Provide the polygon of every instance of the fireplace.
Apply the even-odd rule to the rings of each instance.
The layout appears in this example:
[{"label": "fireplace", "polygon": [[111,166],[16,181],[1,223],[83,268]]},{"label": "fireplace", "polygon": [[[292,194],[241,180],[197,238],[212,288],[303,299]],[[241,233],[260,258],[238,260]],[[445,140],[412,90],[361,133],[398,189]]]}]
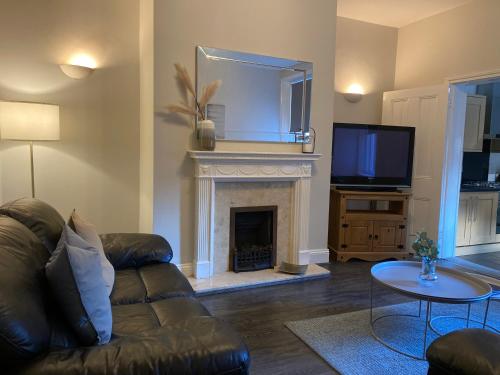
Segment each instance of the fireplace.
[{"label": "fireplace", "polygon": [[230,207],[230,266],[234,272],[254,271],[264,269],[273,268],[276,264],[277,240],[277,206],[254,206],[252,207]]}]

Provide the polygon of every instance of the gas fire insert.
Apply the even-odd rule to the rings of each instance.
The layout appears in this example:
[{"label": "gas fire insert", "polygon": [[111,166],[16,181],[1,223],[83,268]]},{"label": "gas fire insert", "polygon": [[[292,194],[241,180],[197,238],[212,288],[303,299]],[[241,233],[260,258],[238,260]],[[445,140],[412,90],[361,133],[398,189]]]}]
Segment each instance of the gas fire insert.
[{"label": "gas fire insert", "polygon": [[230,263],[234,272],[254,271],[264,269],[272,268],[276,265],[277,231],[277,206],[255,206],[253,207],[234,207],[230,209]]}]

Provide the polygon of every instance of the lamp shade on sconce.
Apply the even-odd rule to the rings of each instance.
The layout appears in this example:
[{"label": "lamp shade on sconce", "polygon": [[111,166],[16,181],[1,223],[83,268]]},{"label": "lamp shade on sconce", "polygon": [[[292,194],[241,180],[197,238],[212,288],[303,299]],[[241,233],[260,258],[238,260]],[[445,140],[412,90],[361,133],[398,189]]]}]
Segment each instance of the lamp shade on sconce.
[{"label": "lamp shade on sconce", "polygon": [[73,55],[67,64],[63,64],[59,65],[61,70],[65,74],[69,77],[75,79],[82,79],[88,76],[94,71],[97,66],[97,64],[94,58],[87,54],[79,53],[80,54]]},{"label": "lamp shade on sconce", "polygon": [[356,83],[354,83],[349,86],[347,90],[343,95],[346,100],[351,103],[356,103],[360,101],[363,97],[364,93],[365,93],[363,88],[360,84]]},{"label": "lamp shade on sconce", "polygon": [[47,141],[54,141],[60,139],[59,113],[59,106],[55,105],[34,103],[0,101],[0,138],[8,140]]},{"label": "lamp shade on sconce", "polygon": [[82,66],[66,64],[62,64],[61,63],[60,68],[64,74],[65,74],[69,77],[75,79],[81,79],[85,78],[91,74],[94,70],[95,69],[83,66]]}]

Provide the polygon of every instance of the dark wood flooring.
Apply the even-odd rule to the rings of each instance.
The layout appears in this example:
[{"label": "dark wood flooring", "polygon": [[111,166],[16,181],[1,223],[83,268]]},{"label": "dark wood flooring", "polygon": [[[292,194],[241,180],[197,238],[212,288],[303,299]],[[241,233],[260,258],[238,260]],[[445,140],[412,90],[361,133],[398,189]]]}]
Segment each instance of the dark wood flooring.
[{"label": "dark wood flooring", "polygon": [[[327,278],[303,282],[243,290],[233,292],[199,297],[200,301],[209,309],[211,313],[227,322],[243,336],[250,350],[251,356],[251,375],[306,374],[310,375],[337,374],[333,369],[284,326],[286,321],[300,320],[354,311],[369,308],[369,272],[373,263],[356,261],[346,263],[335,263],[322,265],[331,270],[331,275]],[[374,290],[374,305],[380,306],[409,301],[407,299],[377,285]],[[499,261],[500,253],[491,253],[472,256],[467,260],[491,267]]]},{"label": "dark wood flooring", "polygon": [[458,257],[468,261],[500,271],[500,251],[495,252],[480,254],[468,255]]},{"label": "dark wood flooring", "polygon": [[[301,320],[359,310],[369,308],[369,273],[372,263],[359,261],[342,264],[336,263],[323,265],[331,270],[331,276],[327,278],[297,283],[242,290],[234,292],[199,297],[200,301],[208,308],[211,313],[227,322],[243,336],[251,352],[251,374],[305,374],[316,375],[337,373],[283,325],[288,321]],[[408,301],[406,299],[378,286],[374,294],[376,304],[380,306]]]}]

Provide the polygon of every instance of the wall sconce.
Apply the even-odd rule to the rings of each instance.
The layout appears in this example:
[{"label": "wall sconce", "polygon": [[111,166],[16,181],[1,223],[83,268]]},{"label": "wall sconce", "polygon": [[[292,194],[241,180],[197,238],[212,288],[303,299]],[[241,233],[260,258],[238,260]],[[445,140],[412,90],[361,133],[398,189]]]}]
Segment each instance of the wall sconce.
[{"label": "wall sconce", "polygon": [[79,54],[74,56],[69,60],[68,64],[60,64],[59,66],[63,73],[69,77],[75,79],[82,79],[88,76],[94,71],[96,67],[96,63],[94,59],[88,55],[84,54]]},{"label": "wall sconce", "polygon": [[343,95],[346,100],[351,103],[356,103],[360,101],[363,97],[364,93],[364,89],[363,88],[360,84],[354,83],[349,86],[347,90]]}]

